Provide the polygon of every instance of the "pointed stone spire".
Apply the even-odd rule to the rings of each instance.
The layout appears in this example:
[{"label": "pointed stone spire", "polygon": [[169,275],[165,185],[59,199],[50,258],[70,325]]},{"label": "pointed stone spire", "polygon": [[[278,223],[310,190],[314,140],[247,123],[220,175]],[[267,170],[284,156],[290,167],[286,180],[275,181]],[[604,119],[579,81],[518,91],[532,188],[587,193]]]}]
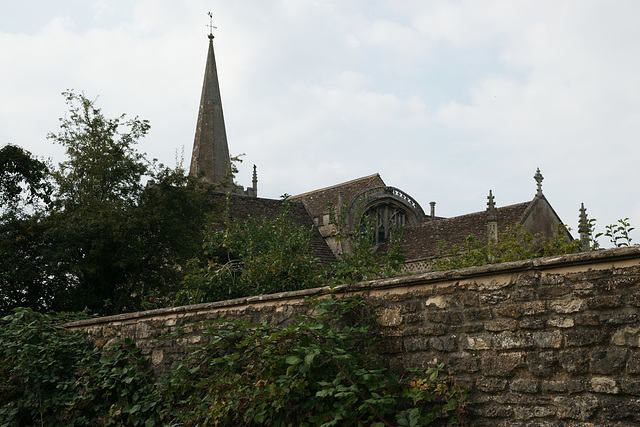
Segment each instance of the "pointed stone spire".
[{"label": "pointed stone spire", "polygon": [[537,185],[537,191],[536,196],[541,196],[543,195],[542,190],[542,182],[544,178],[541,173],[539,168],[538,167],[535,175],[534,176],[535,181],[536,179]]},{"label": "pointed stone spire", "polygon": [[488,196],[487,209],[487,236],[488,242],[492,241],[497,242],[498,238],[497,210],[495,206],[494,197],[491,189]]},{"label": "pointed stone spire", "polygon": [[[216,65],[213,44],[213,33],[208,34],[209,42],[208,53],[202,90],[190,168],[190,174],[194,176],[204,175],[203,179],[210,183],[228,185],[232,184],[231,167],[224,120]],[[211,32],[214,27],[210,24]]]}]

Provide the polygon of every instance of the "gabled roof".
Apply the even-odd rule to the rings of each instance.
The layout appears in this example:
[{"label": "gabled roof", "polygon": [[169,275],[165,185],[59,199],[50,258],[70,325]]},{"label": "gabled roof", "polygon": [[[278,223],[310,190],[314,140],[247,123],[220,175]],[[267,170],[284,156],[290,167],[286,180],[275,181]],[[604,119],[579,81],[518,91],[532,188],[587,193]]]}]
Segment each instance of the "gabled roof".
[{"label": "gabled roof", "polygon": [[326,203],[332,203],[337,209],[340,199],[340,194],[342,194],[342,201],[348,203],[356,195],[362,191],[372,187],[387,186],[378,173],[363,177],[325,188],[316,190],[291,197],[289,200],[304,203],[312,217],[316,217],[330,213]]},{"label": "gabled roof", "polygon": [[[403,246],[405,250],[405,258],[409,261],[437,256],[438,246],[440,241],[446,242],[448,248],[454,245],[461,245],[465,243],[467,236],[473,235],[480,241],[486,242],[488,238],[487,233],[487,211],[482,211],[460,216],[432,221],[428,221],[420,225],[406,228],[403,237]],[[498,233],[506,232],[507,227],[523,222],[527,215],[529,209],[537,199],[532,201],[506,206],[497,209],[498,225]]]},{"label": "gabled roof", "polygon": [[[255,218],[263,216],[269,219],[275,219],[282,211],[282,200],[247,197],[233,194],[230,196],[229,207],[231,218],[243,220],[253,217]],[[297,224],[311,230],[312,234],[311,248],[313,255],[323,263],[336,262],[335,256],[318,230],[314,225],[311,217],[303,204],[299,202],[291,202],[289,211],[291,219]],[[222,193],[213,193],[212,197],[224,202],[226,195]]]}]

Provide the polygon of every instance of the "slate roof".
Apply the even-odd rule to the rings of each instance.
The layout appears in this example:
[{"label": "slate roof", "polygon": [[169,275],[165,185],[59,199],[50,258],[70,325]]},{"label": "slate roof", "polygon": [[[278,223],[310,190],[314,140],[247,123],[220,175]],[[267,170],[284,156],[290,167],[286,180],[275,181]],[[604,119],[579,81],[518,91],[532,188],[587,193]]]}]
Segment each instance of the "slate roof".
[{"label": "slate roof", "polygon": [[[262,216],[268,219],[275,219],[281,212],[282,201],[280,200],[249,197],[237,195],[231,195],[229,207],[231,217],[237,219],[246,219],[250,217],[256,218]],[[290,218],[297,224],[312,230],[312,237],[311,248],[313,255],[323,263],[336,262],[335,256],[315,226],[312,219],[304,205],[300,202],[290,202]],[[226,196],[224,193],[215,193],[213,197],[223,202]]]},{"label": "slate roof", "polygon": [[348,203],[355,195],[364,190],[375,187],[386,186],[386,185],[378,173],[363,177],[325,188],[316,190],[291,197],[289,200],[304,203],[313,218],[330,213],[326,203],[331,202],[335,208],[339,203],[339,195],[342,191],[343,202]]},{"label": "slate roof", "polygon": [[[437,255],[438,242],[445,241],[449,247],[455,244],[460,245],[465,243],[467,236],[473,235],[479,240],[484,242],[488,241],[487,232],[487,211],[482,211],[465,215],[432,221],[428,221],[416,226],[406,228],[403,237],[403,246],[405,250],[405,257],[408,261],[433,257]],[[507,227],[523,222],[530,206],[535,202],[534,201],[511,205],[497,208],[498,222],[498,233],[506,232]]]}]

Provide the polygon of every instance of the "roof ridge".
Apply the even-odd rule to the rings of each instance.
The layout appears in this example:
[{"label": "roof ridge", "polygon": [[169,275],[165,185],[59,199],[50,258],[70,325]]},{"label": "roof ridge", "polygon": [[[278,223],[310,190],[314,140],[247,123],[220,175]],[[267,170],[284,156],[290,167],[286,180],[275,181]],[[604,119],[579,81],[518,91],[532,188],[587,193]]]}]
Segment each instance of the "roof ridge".
[{"label": "roof ridge", "polygon": [[330,186],[314,190],[296,195],[290,197],[289,200],[302,197],[307,196],[311,194],[332,189],[338,188],[344,186],[360,181],[377,177],[384,183],[379,173],[375,173],[370,175],[358,178]]}]

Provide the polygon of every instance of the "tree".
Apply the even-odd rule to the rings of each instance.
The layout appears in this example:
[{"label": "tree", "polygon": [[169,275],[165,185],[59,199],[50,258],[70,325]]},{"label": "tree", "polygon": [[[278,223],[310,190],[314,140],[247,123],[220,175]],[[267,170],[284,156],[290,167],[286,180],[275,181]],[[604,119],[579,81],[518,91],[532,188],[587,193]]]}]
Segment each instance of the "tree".
[{"label": "tree", "polygon": [[49,169],[47,164],[37,159],[29,152],[13,144],[7,144],[0,151],[0,220],[6,220],[24,215],[29,206],[32,211],[38,208],[40,204],[50,201],[51,186],[47,179],[49,173]]},{"label": "tree", "polygon": [[136,151],[134,147],[138,140],[146,135],[150,127],[148,120],[127,119],[125,114],[113,119],[107,119],[96,105],[83,94],[75,94],[72,90],[63,92],[69,109],[69,115],[61,119],[61,133],[49,133],[48,138],[65,147],[69,159],[61,164],[55,176],[59,188],[57,200],[63,209],[70,209],[103,205],[115,207],[136,203],[143,189],[142,176],[149,172],[149,163],[142,154]]},{"label": "tree", "polygon": [[47,164],[35,158],[32,154],[18,146],[9,144],[0,149],[0,313],[5,313],[12,307],[20,305],[45,310],[60,283],[55,277],[49,277],[44,254],[49,251],[41,221],[44,211],[49,205],[52,187],[49,178],[49,168]]},{"label": "tree", "polygon": [[289,203],[285,198],[282,203],[282,211],[273,221],[263,216],[241,220],[228,217],[229,199],[226,200],[226,208],[221,225],[212,219],[212,227],[205,237],[201,253],[189,262],[182,289],[179,293],[175,304],[188,304],[229,299],[245,296],[273,293],[313,287],[318,284],[320,263],[311,254],[311,234],[308,228],[295,224],[289,215]]}]

